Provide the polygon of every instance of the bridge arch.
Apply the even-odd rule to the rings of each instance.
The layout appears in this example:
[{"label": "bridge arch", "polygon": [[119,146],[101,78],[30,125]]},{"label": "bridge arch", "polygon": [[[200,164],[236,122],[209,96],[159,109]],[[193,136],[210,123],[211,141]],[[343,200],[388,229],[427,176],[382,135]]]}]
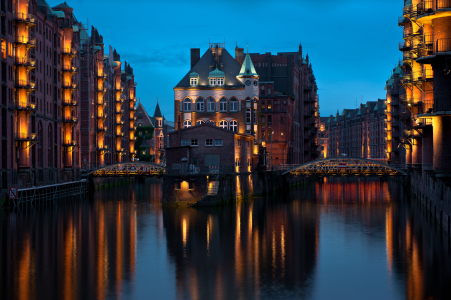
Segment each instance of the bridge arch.
[{"label": "bridge arch", "polygon": [[360,158],[337,157],[335,158],[327,158],[314,161],[294,167],[283,172],[282,175],[301,176],[336,176],[334,175],[342,176],[346,175],[351,176],[384,176],[407,175],[407,173],[403,170],[378,161],[368,159]]},{"label": "bridge arch", "polygon": [[103,177],[110,177],[133,176],[151,176],[160,174],[165,172],[165,168],[161,165],[155,163],[145,162],[125,162],[106,166],[90,172],[86,174],[86,176]]}]

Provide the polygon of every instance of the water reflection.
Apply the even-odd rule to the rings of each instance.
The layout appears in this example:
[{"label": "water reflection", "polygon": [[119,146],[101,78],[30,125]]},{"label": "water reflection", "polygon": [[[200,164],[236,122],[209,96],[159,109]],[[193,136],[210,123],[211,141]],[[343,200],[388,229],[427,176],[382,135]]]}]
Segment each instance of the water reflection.
[{"label": "water reflection", "polygon": [[451,272],[449,239],[421,209],[410,204],[402,189],[397,184],[371,180],[343,179],[339,178],[315,182],[306,187],[295,189],[287,199],[261,198],[222,208],[161,208],[159,201],[162,193],[160,183],[155,180],[98,192],[92,200],[78,198],[2,214],[0,218],[0,299],[146,299],[150,297],[161,299],[410,299],[451,299]]}]

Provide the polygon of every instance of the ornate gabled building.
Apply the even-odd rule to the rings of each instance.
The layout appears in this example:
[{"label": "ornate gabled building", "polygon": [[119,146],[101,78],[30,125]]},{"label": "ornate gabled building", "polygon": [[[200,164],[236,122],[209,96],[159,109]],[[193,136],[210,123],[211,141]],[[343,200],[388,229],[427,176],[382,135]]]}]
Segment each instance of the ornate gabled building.
[{"label": "ornate gabled building", "polygon": [[[210,43],[207,51],[200,58],[200,49],[191,49],[191,68],[174,89],[175,129],[178,133],[171,134],[169,144],[173,147],[181,146],[187,140],[182,136],[185,134],[189,135],[195,132],[204,132],[204,130],[196,131],[181,130],[207,123],[236,134],[235,142],[230,149],[221,148],[222,152],[216,155],[230,156],[235,157],[227,161],[234,161],[236,166],[228,166],[236,172],[246,172],[258,165],[258,135],[257,116],[259,88],[259,77],[255,69],[249,54],[233,57],[229,53],[225,48],[223,43]],[[202,169],[213,162],[225,161],[218,157],[210,161],[206,160],[202,157],[190,157],[190,164],[197,165]],[[206,141],[205,136],[200,136],[196,139],[190,139],[191,146],[195,147],[200,143],[209,145],[213,140],[215,129]],[[235,151],[235,147],[240,147],[242,137],[247,141],[246,145],[250,148],[245,151]],[[247,137],[249,137],[254,141],[250,145]],[[206,131],[211,131],[209,126]]]}]

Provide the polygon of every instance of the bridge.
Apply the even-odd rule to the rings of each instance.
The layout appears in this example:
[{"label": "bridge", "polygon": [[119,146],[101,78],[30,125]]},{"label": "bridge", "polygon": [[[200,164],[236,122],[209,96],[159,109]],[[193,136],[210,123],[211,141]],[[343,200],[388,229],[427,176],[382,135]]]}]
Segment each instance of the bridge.
[{"label": "bridge", "polygon": [[402,176],[408,174],[403,170],[398,168],[381,162],[368,159],[358,158],[339,157],[337,158],[330,158],[318,160],[290,168],[283,172],[282,175],[301,176]]},{"label": "bridge", "polygon": [[127,163],[122,163],[110,165],[91,171],[83,175],[87,177],[91,176],[98,177],[116,177],[139,176],[151,176],[160,175],[165,173],[165,168],[161,165],[153,163],[147,162],[125,162]]}]

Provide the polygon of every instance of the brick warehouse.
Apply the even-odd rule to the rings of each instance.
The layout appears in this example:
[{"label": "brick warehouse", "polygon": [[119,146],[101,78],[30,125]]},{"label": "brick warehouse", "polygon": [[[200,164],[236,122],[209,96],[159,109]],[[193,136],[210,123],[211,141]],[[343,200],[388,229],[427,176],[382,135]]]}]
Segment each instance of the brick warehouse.
[{"label": "brick warehouse", "polygon": [[297,52],[281,52],[274,56],[270,53],[260,54],[251,53],[251,57],[256,70],[260,77],[260,100],[261,118],[259,123],[261,124],[260,139],[266,143],[266,151],[270,151],[270,145],[272,139],[272,164],[298,164],[310,161],[318,158],[317,141],[319,117],[318,90],[309,57],[303,58],[302,48],[300,44]]},{"label": "brick warehouse", "polygon": [[[2,145],[0,149],[1,189],[14,185],[20,188],[80,179],[80,170],[84,162],[81,153],[85,144],[83,137],[91,136],[84,133],[86,121],[101,117],[98,109],[96,115],[90,105],[99,105],[112,112],[115,107],[114,101],[122,97],[123,101],[117,101],[127,114],[127,123],[115,122],[114,113],[105,113],[104,119],[110,131],[103,134],[103,141],[100,133],[93,139],[88,139],[90,149],[96,148],[97,155],[87,154],[87,167],[93,164],[112,163],[133,158],[133,142],[135,87],[132,69],[126,65],[126,71],[123,75],[118,62],[112,61],[114,53],[110,46],[109,55],[104,55],[102,45],[98,44],[96,29],[92,29],[90,38],[86,28],[74,16],[73,9],[64,3],[52,8],[44,1],[29,0],[31,1],[2,1],[0,29],[1,37],[1,80],[2,84],[1,103],[2,112],[1,119]],[[114,82],[113,72],[107,71],[100,80],[99,67],[94,73],[94,66],[105,65],[119,75],[120,83]],[[94,38],[95,43],[93,51],[96,55],[87,54]],[[119,123],[123,129],[118,133],[113,125]],[[117,143],[119,137],[125,136],[124,142]],[[83,105],[81,101],[88,101],[87,106]],[[112,156],[119,149],[124,151]],[[87,64],[91,71],[86,72]],[[102,153],[107,153],[106,158]]]}]

